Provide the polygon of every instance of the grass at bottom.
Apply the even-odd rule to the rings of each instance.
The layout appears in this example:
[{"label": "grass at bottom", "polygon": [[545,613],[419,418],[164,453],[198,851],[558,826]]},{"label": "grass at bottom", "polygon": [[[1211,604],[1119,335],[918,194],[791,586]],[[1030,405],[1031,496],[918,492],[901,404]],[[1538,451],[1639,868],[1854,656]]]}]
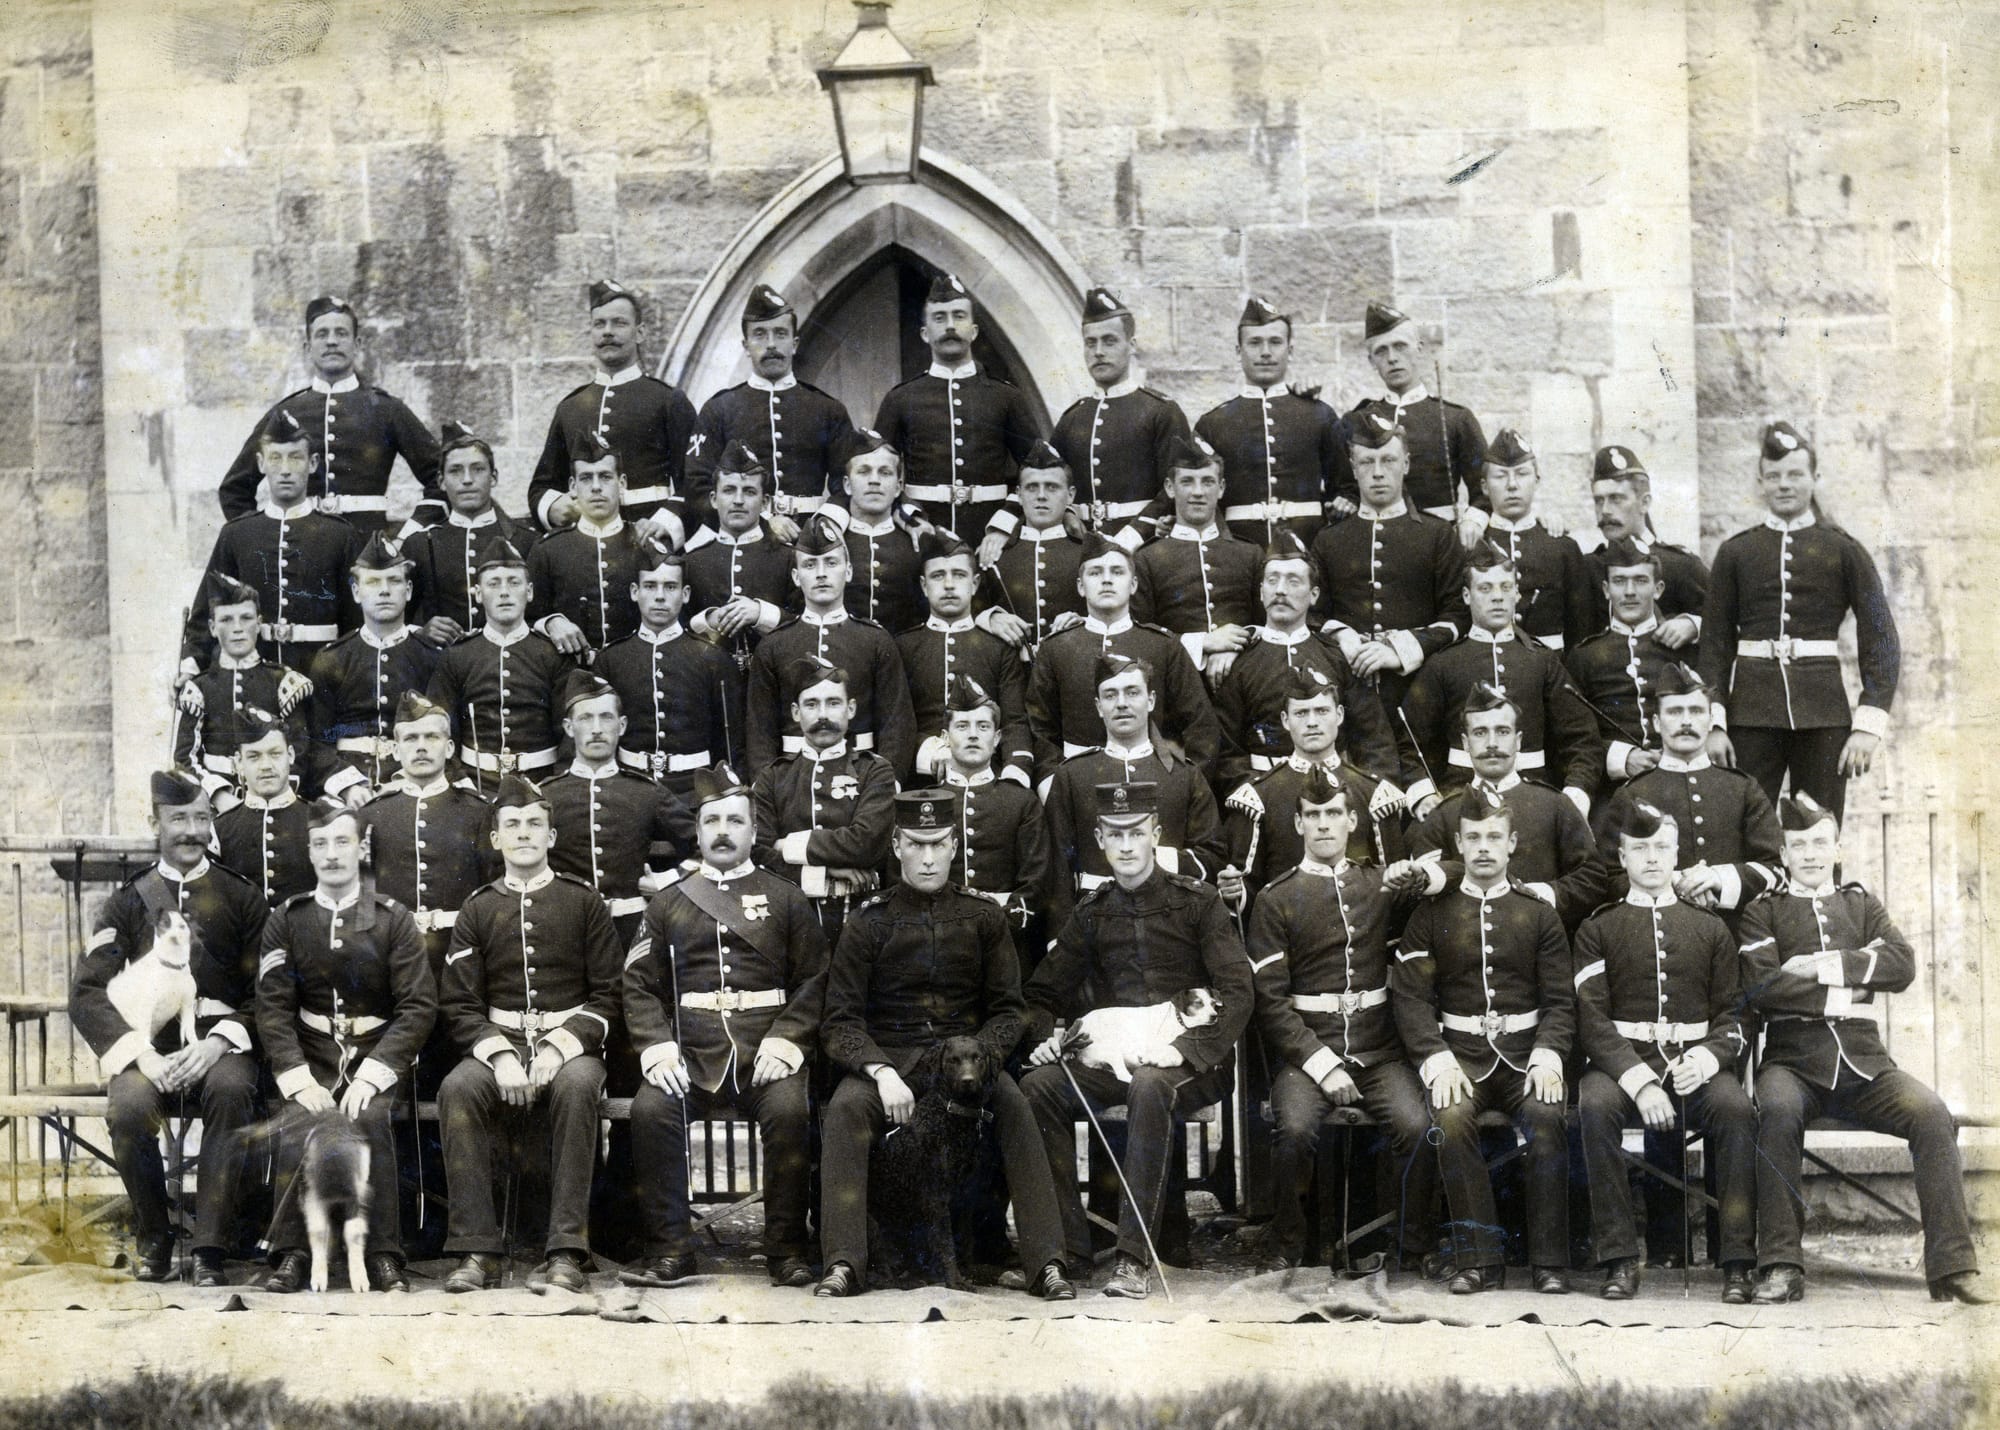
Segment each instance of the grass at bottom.
[{"label": "grass at bottom", "polygon": [[1951,1430],[1994,1423],[2000,1395],[1960,1378],[1911,1377],[1879,1383],[1846,1378],[1771,1384],[1714,1394],[1614,1386],[1538,1392],[1496,1392],[1446,1385],[1408,1391],[1365,1389],[1338,1383],[1283,1389],[1255,1382],[1229,1382],[1183,1397],[1112,1397],[1089,1393],[972,1399],[828,1389],[806,1381],[781,1386],[758,1406],[696,1401],[674,1406],[641,1406],[580,1398],[522,1401],[493,1397],[451,1407],[372,1398],[336,1404],[292,1398],[278,1381],[249,1382],[144,1373],[128,1381],[45,1396],[0,1399],[0,1430],[73,1430],[77,1427],[225,1430],[316,1430],[358,1426],[403,1430],[746,1430],[770,1426],[791,1430],[1056,1430],[1276,1430],[1280,1427],[1343,1430],[1651,1430],[1697,1425],[1707,1430],[1755,1430],[1791,1426],[1828,1430]]}]

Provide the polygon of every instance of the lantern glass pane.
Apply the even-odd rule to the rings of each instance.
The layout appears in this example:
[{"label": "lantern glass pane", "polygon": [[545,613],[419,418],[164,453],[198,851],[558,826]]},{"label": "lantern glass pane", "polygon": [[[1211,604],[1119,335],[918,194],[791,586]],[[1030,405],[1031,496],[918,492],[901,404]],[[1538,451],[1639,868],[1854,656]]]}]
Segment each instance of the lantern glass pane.
[{"label": "lantern glass pane", "polygon": [[883,177],[908,177],[913,171],[913,139],[921,81],[911,76],[879,77],[845,77],[835,80],[834,99],[839,107],[845,153],[850,178],[857,181]]}]

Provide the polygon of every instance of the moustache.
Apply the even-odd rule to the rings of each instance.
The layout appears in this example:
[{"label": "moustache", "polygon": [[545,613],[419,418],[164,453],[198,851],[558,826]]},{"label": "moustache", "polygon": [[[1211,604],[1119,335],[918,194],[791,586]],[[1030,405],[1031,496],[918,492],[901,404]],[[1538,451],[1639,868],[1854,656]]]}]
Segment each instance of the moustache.
[{"label": "moustache", "polygon": [[815,721],[807,727],[808,733],[826,733],[835,731],[838,727],[830,719],[821,719]]}]

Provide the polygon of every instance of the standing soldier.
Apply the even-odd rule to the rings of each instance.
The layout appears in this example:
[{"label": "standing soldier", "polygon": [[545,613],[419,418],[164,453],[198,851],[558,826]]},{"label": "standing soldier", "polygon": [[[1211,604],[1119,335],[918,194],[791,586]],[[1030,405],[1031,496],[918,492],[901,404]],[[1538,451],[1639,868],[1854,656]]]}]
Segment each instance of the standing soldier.
[{"label": "standing soldier", "polygon": [[1262,299],[1252,296],[1237,323],[1237,350],[1247,384],[1233,397],[1196,420],[1195,431],[1220,457],[1223,475],[1222,517],[1234,536],[1260,547],[1271,545],[1280,530],[1289,530],[1309,546],[1324,526],[1353,512],[1355,505],[1354,481],[1338,415],[1312,391],[1285,388],[1291,356],[1293,322]]},{"label": "standing soldier", "polygon": [[578,505],[568,492],[574,464],[587,436],[620,456],[625,484],[619,498],[621,514],[644,536],[683,546],[706,511],[706,485],[683,473],[697,420],[693,405],[681,390],[640,370],[643,316],[638,298],[611,279],[591,283],[588,294],[590,334],[597,371],[591,381],[571,391],[557,405],[528,490],[530,513],[545,531],[556,531],[578,520]]},{"label": "standing soldier", "polygon": [[1735,1071],[1746,1045],[1738,1017],[1741,991],[1736,941],[1719,918],[1681,902],[1673,892],[1678,836],[1671,819],[1652,806],[1622,799],[1615,808],[1619,859],[1630,885],[1624,898],[1589,917],[1577,932],[1574,957],[1579,1043],[1592,1064],[1580,1081],[1578,1103],[1592,1214],[1592,1246],[1606,1273],[1602,1294],[1606,1299],[1631,1300],[1639,1286],[1641,1250],[1635,1231],[1628,1170],[1620,1154],[1624,1127],[1636,1116],[1650,1130],[1675,1129],[1677,1138],[1698,1127],[1717,1173],[1721,1238],[1713,1258],[1723,1267],[1725,1304],[1749,1303],[1755,1262],[1756,1128],[1754,1111]]},{"label": "standing soldier", "polygon": [[[851,435],[846,445],[844,467],[847,496],[844,530],[850,571],[845,600],[849,614],[872,621],[898,636],[916,626],[924,617],[916,539],[899,517],[904,489],[901,454],[878,433],[864,427]],[[828,514],[838,521],[841,509],[829,506]]]},{"label": "standing soldier", "polygon": [[430,527],[404,532],[400,552],[411,565],[413,619],[440,648],[450,644],[477,627],[482,618],[476,598],[477,568],[498,542],[505,541],[526,555],[540,534],[532,524],[509,516],[493,499],[496,471],[491,445],[460,424],[448,422],[443,427],[444,439],[440,488],[448,508],[442,520]]},{"label": "standing soldier", "polygon": [[499,776],[519,771],[532,772],[551,770],[558,760],[559,692],[573,664],[547,637],[527,626],[526,613],[532,593],[525,560],[503,541],[482,561],[477,580],[484,621],[477,631],[454,644],[444,654],[427,695],[451,714],[459,757],[474,768],[480,793],[496,787]]},{"label": "standing soldier", "polygon": [[[213,830],[209,799],[190,771],[171,769],[150,777],[151,823],[159,860],[106,898],[73,981],[69,1009],[72,1024],[97,1056],[108,1094],[108,1121],[115,1163],[132,1206],[136,1278],[150,1283],[168,1279],[173,1246],[160,1135],[167,1118],[197,1108],[204,1127],[193,1240],[194,1282],[199,1287],[222,1286],[242,1166],[239,1132],[257,1118],[259,1069],[251,1034],[257,953],[269,907],[251,883],[206,858]],[[185,918],[189,934],[188,965],[196,986],[195,1042],[164,1053],[149,1030],[130,1026],[109,996],[108,983],[126,966],[152,952],[163,913]],[[177,1035],[179,1025],[169,1021],[158,1036]]]},{"label": "standing soldier", "polygon": [[1572,1044],[1575,1023],[1570,947],[1554,908],[1511,883],[1508,865],[1514,834],[1510,806],[1481,794],[1468,796],[1460,809],[1456,843],[1465,869],[1460,885],[1418,906],[1405,928],[1389,985],[1401,1039],[1429,1092],[1452,1227],[1452,1295],[1474,1294],[1503,1284],[1505,1255],[1489,1174],[1479,1143],[1479,1114],[1492,1107],[1511,1115],[1526,1141],[1528,1244],[1534,1290],[1546,1294],[1567,1293],[1569,1155],[1565,1131],[1563,1068]]},{"label": "standing soldier", "polygon": [[701,407],[685,464],[692,480],[703,482],[732,443],[743,443],[772,475],[770,518],[774,536],[783,543],[796,538],[798,521],[841,495],[840,455],[853,426],[841,402],[797,378],[793,369],[798,340],[796,312],[782,294],[768,285],[756,285],[742,314],[742,339],[752,370],[745,382],[716,393]]},{"label": "standing soldier", "polygon": [[969,679],[996,699],[1001,718],[1002,774],[1026,787],[1032,785],[1033,753],[1025,716],[1026,671],[1018,651],[999,637],[977,627],[970,611],[978,579],[973,550],[945,532],[926,533],[921,548],[922,588],[930,613],[923,625],[900,636],[896,643],[909,684],[915,728],[922,738],[916,762],[919,778],[941,778],[949,763],[944,738],[949,696],[960,678]]},{"label": "standing soldier", "polygon": [[423,492],[411,520],[424,527],[444,517],[444,504],[438,489],[440,457],[438,442],[403,402],[379,388],[362,382],[357,373],[358,319],[353,308],[339,296],[312,298],[305,310],[305,351],[315,375],[307,387],[287,395],[267,413],[220,481],[218,495],[225,521],[255,513],[260,475],[269,475],[260,459],[262,434],[282,412],[311,437],[326,466],[312,478],[310,490],[323,512],[343,517],[365,534],[384,528],[388,520],[387,491],[395,458],[401,456]]},{"label": "standing soldier", "polygon": [[691,633],[704,640],[725,643],[739,673],[737,683],[740,691],[756,645],[782,622],[794,596],[791,548],[769,537],[764,520],[767,476],[755,454],[739,443],[724,452],[714,472],[711,496],[716,526],[697,533],[687,553],[688,601],[695,611],[687,623]]},{"label": "standing soldier", "polygon": [[972,298],[955,276],[941,273],[928,290],[920,334],[933,356],[927,372],[890,390],[873,426],[904,456],[906,491],[935,525],[971,542],[980,539],[1011,489],[1019,466],[1042,433],[1029,399],[1018,387],[979,371],[971,353],[979,332]]},{"label": "standing soldier", "polygon": [[262,619],[260,651],[269,659],[296,670],[306,670],[318,650],[358,624],[346,577],[364,541],[359,532],[341,518],[317,511],[306,487],[319,459],[305,430],[282,407],[273,413],[261,434],[255,458],[269,486],[269,501],[223,525],[209,559],[203,589],[198,591],[183,636],[181,672],[189,677],[197,672],[193,662],[209,655],[213,642],[206,622],[209,583],[219,576],[233,577],[257,591]]},{"label": "standing soldier", "polygon": [[411,594],[410,563],[377,531],[351,567],[350,589],[362,616],[362,627],[319,652],[312,666],[311,730],[315,741],[331,752],[337,770],[323,781],[327,794],[345,796],[361,787],[379,788],[396,774],[392,718],[405,693],[427,691],[443,654],[438,644],[405,622]]},{"label": "standing soldier", "polygon": [[1596,717],[1600,739],[1606,743],[1605,774],[1610,788],[1657,766],[1661,754],[1648,717],[1663,671],[1678,660],[1674,652],[1660,642],[1658,600],[1664,583],[1658,549],[1642,552],[1626,538],[1603,548],[1606,593],[1610,611],[1610,627],[1565,651],[1565,663],[1584,700]]},{"label": "standing soldier", "polygon": [[[1768,513],[1763,522],[1723,542],[1712,572],[1700,649],[1700,671],[1727,715],[1728,728],[1714,739],[1725,757],[1737,760],[1775,802],[1782,786],[1808,794],[1841,817],[1847,780],[1867,773],[1887,729],[1902,659],[1895,619],[1874,562],[1859,540],[1818,515],[1816,451],[1789,423],[1778,422],[1764,429],[1757,483]],[[1850,710],[1836,638],[1849,611],[1855,616],[1861,702]]]},{"label": "standing soldier", "polygon": [[1139,550],[1135,557],[1137,584],[1133,605],[1136,620],[1159,624],[1176,635],[1212,687],[1222,680],[1250,641],[1257,614],[1256,597],[1261,548],[1232,536],[1218,521],[1222,480],[1216,454],[1196,437],[1176,445],[1169,458],[1169,490],[1175,520],[1162,538]]},{"label": "standing soldier", "polygon": [[1350,448],[1359,497],[1358,519],[1338,523],[1321,532],[1310,548],[1318,569],[1323,633],[1333,637],[1356,675],[1375,683],[1384,713],[1394,720],[1411,678],[1427,658],[1457,640],[1469,622],[1464,602],[1464,550],[1452,525],[1410,508],[1403,492],[1408,460],[1404,430],[1365,413],[1350,426]]},{"label": "standing soldier", "polygon": [[258,651],[259,607],[257,592],[235,578],[213,573],[206,583],[209,627],[216,641],[216,652],[208,667],[181,685],[177,698],[172,752],[175,765],[195,770],[209,796],[225,809],[235,802],[236,755],[250,726],[261,725],[271,713],[287,720],[313,690],[305,675],[264,660]]},{"label": "standing soldier", "polygon": [[618,762],[685,798],[692,790],[694,773],[732,755],[743,731],[742,672],[719,646],[686,634],[680,620],[686,598],[686,556],[649,541],[640,547],[632,593],[641,623],[635,634],[600,651],[592,669],[617,692],[628,723],[618,745]]},{"label": "standing soldier", "polygon": [[[369,1284],[379,1291],[408,1290],[399,1225],[397,1161],[392,1121],[406,1077],[437,1016],[437,990],[418,931],[407,908],[379,893],[362,868],[366,840],[362,818],[352,810],[336,809],[317,813],[309,836],[316,888],[286,900],[265,924],[257,984],[258,1029],[280,1095],[307,1112],[338,1112],[360,1124],[369,1149],[365,1271]],[[309,1132],[279,1153],[290,1166],[272,1239],[277,1261],[264,1289],[281,1294],[301,1290],[309,1270],[300,1162]]]},{"label": "standing soldier", "polygon": [[1588,586],[1590,576],[1576,543],[1552,516],[1535,514],[1534,505],[1539,486],[1538,459],[1512,428],[1501,430],[1487,453],[1482,489],[1492,513],[1484,529],[1488,540],[1508,555],[1519,575],[1521,586],[1520,628],[1549,649],[1568,650],[1593,632]]},{"label": "standing soldier", "polygon": [[1050,888],[1051,862],[1049,835],[1042,804],[1023,781],[996,778],[993,766],[1003,726],[999,701],[972,678],[955,676],[946,703],[942,737],[946,755],[943,784],[960,792],[961,818],[951,882],[998,904],[1021,933],[1016,939],[1030,971],[1041,955],[1041,912]]},{"label": "standing soldier", "polygon": [[1409,461],[1407,487],[1411,506],[1456,527],[1466,546],[1476,541],[1488,522],[1488,499],[1482,483],[1489,454],[1480,424],[1471,410],[1430,393],[1423,380],[1426,349],[1415,322],[1390,306],[1372,301],[1365,311],[1363,336],[1370,362],[1388,390],[1388,396],[1361,402],[1346,415],[1351,428],[1376,419],[1404,430]]},{"label": "standing soldier", "polygon": [[980,605],[979,623],[1021,649],[1025,660],[1032,661],[1043,640],[1066,623],[1083,618],[1085,607],[1078,580],[1084,526],[1071,503],[1073,494],[1070,471],[1052,447],[1039,441],[1023,462],[1016,489],[1022,512],[1021,524],[986,575]]},{"label": "standing soldier", "polygon": [[1700,635],[1710,573],[1695,553],[1657,539],[1652,530],[1650,477],[1631,448],[1615,445],[1600,448],[1594,456],[1591,490],[1595,519],[1604,544],[1584,554],[1591,578],[1584,587],[1591,603],[1589,631],[1604,630],[1609,615],[1603,584],[1606,578],[1606,547],[1626,539],[1641,553],[1657,552],[1661,562],[1664,588],[1660,603],[1662,622],[1657,638],[1670,649],[1683,650]]},{"label": "standing soldier", "polygon": [[439,1106],[450,1204],[447,1254],[464,1256],[444,1285],[448,1292],[475,1291],[497,1283],[506,1246],[494,1199],[494,1175],[503,1137],[530,1122],[535,1136],[512,1149],[512,1163],[530,1146],[546,1148],[549,1184],[548,1259],[542,1271],[549,1286],[572,1292],[586,1289],[588,1207],[599,1133],[599,1103],[606,1072],[600,1054],[619,1012],[622,951],[604,900],[579,881],[557,874],[547,862],[554,838],[547,799],[532,782],[511,773],[501,780],[494,804],[493,842],[505,863],[506,874],[472,894],[455,922],[440,992],[441,1011],[462,1057],[439,1089]]},{"label": "standing soldier", "polygon": [[585,432],[571,447],[572,473],[568,489],[577,513],[574,523],[537,543],[526,555],[532,594],[530,613],[533,625],[566,655],[587,662],[595,651],[634,632],[639,622],[630,589],[635,577],[641,529],[620,515],[620,494],[626,486],[620,457]]},{"label": "standing soldier", "polygon": [[221,863],[254,883],[266,901],[274,905],[297,893],[311,891],[315,880],[306,842],[313,808],[300,797],[292,782],[295,754],[287,728],[272,719],[245,729],[245,741],[238,753],[238,772],[243,788],[243,800],[214,820],[215,850]]},{"label": "standing soldier", "polygon": [[702,860],[697,868],[651,900],[640,937],[624,960],[623,1006],[645,1081],[632,1102],[631,1119],[635,1161],[641,1187],[643,1266],[620,1279],[643,1287],[675,1285],[697,1273],[689,1225],[687,1127],[690,1116],[747,1115],[758,1123],[764,1159],[764,1255],[772,1284],[802,1289],[813,1284],[807,1214],[810,1197],[809,1106],[805,1060],[817,1043],[828,949],[810,903],[798,888],[752,862],[756,839],[750,792],[727,765],[696,773],[693,798]]}]

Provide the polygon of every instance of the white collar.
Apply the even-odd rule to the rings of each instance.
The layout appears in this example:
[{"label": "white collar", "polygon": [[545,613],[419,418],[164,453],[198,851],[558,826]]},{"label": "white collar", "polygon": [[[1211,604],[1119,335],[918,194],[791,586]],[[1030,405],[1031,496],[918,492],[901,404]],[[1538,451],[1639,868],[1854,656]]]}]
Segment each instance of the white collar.
[{"label": "white collar", "polygon": [[799,618],[803,623],[824,628],[836,626],[849,620],[849,612],[842,606],[830,612],[817,613],[808,608],[800,611]]},{"label": "white collar", "polygon": [[1094,634],[1104,636],[1120,634],[1133,629],[1133,622],[1129,612],[1110,624],[1102,622],[1094,616],[1086,616],[1083,623],[1085,629]]},{"label": "white collar", "polygon": [[1468,640],[1497,645],[1514,641],[1517,637],[1515,628],[1511,625],[1501,632],[1493,632],[1475,624],[1468,632]]},{"label": "white collar", "polygon": [[1297,867],[1301,872],[1328,878],[1337,878],[1349,868],[1351,862],[1343,856],[1335,865],[1329,866],[1307,856],[1302,857]]},{"label": "white collar", "polygon": [[1155,752],[1153,745],[1149,739],[1128,747],[1115,746],[1108,738],[1101,748],[1104,754],[1125,763],[1129,763],[1154,756]]},{"label": "white collar", "polygon": [[726,546],[740,548],[755,544],[764,539],[766,532],[761,520],[758,524],[745,533],[734,534],[715,529],[712,539],[715,543]]},{"label": "white collar", "polygon": [[379,649],[391,649],[405,642],[413,632],[407,621],[397,627],[393,633],[385,637],[377,637],[365,624],[359,628],[359,633],[364,642]]},{"label": "white collar", "polygon": [[946,765],[945,774],[946,784],[963,788],[971,788],[991,783],[996,779],[993,770],[989,767],[981,770],[970,776],[960,773],[955,766]]},{"label": "white collar", "polygon": [[1408,514],[1409,508],[1405,499],[1400,497],[1392,506],[1384,510],[1378,510],[1365,504],[1359,505],[1355,514],[1365,519],[1376,521],[1384,521],[1402,517]]},{"label": "white collar", "polygon": [[1511,888],[1510,884],[1505,882],[1489,890],[1483,890],[1473,885],[1468,876],[1460,881],[1459,890],[1464,895],[1475,898],[1483,903],[1497,899],[1510,892]]},{"label": "white collar", "polygon": [[555,879],[554,869],[546,866],[540,874],[525,882],[518,881],[511,873],[505,874],[502,881],[505,887],[511,891],[522,894],[535,892],[545,887]]},{"label": "white collar", "polygon": [[1527,532],[1540,524],[1539,519],[1532,512],[1518,522],[1496,515],[1489,516],[1487,524],[1490,529],[1517,534]]},{"label": "white collar", "polygon": [[1496,794],[1502,794],[1523,783],[1519,771],[1515,769],[1510,771],[1497,782],[1490,782],[1476,776],[1472,782],[1472,788],[1487,791]]},{"label": "white collar", "polygon": [[452,787],[447,773],[441,772],[428,786],[419,786],[412,778],[404,777],[397,781],[396,786],[400,791],[419,799],[434,798],[447,792]]},{"label": "white collar", "polygon": [[254,651],[240,661],[218,650],[214,659],[214,666],[218,669],[236,671],[247,671],[255,668],[263,663],[260,655]]},{"label": "white collar", "polygon": [[1635,626],[1629,626],[1619,621],[1615,617],[1610,620],[1608,629],[1617,634],[1633,637],[1646,635],[1656,630],[1659,624],[1657,610],[1654,615],[1650,616],[1644,621]]},{"label": "white collar", "polygon": [[447,512],[447,524],[463,529],[476,529],[497,524],[499,513],[497,506],[490,506],[477,516],[467,517],[454,509]]},{"label": "white collar", "polygon": [[192,882],[206,875],[210,869],[209,859],[204,855],[195,867],[185,873],[181,873],[162,860],[156,866],[158,872],[168,880],[181,883]]},{"label": "white collar", "polygon": [[1807,898],[1815,901],[1833,896],[1837,891],[1837,887],[1832,881],[1813,888],[1807,888],[1794,884],[1788,884],[1789,891],[1797,896]]},{"label": "white collar", "polygon": [[1783,533],[1793,532],[1812,527],[1816,524],[1815,514],[1810,507],[1797,517],[1782,520],[1775,516],[1767,513],[1761,522],[1765,527]]},{"label": "white collar", "polygon": [[974,628],[976,621],[969,615],[955,622],[948,622],[933,614],[926,618],[926,627],[931,630],[949,634],[963,633]]},{"label": "white collar", "polygon": [[270,811],[283,810],[297,803],[299,799],[296,789],[288,785],[283,795],[275,799],[267,801],[247,791],[243,794],[243,804],[249,808]]},{"label": "white collar", "polygon": [[358,906],[361,889],[358,880],[356,886],[345,898],[336,901],[329,899],[323,887],[316,887],[314,893],[314,901],[320,907],[330,912],[337,913]]},{"label": "white collar", "polygon": [[649,627],[642,625],[636,633],[648,643],[656,646],[666,644],[684,635],[682,623],[677,619],[663,630],[656,632]]},{"label": "white collar", "polygon": [[848,752],[848,741],[844,738],[832,746],[822,750],[815,747],[808,742],[801,745],[800,753],[815,763],[823,763],[845,757]]},{"label": "white collar", "polygon": [[594,378],[595,384],[609,388],[626,384],[642,376],[641,369],[637,363],[632,363],[615,372],[607,374],[600,368]]},{"label": "white collar", "polygon": [[289,508],[280,508],[273,502],[268,500],[259,505],[262,514],[274,520],[287,521],[302,519],[315,511],[314,498],[304,497],[295,505]]},{"label": "white collar", "polygon": [[584,535],[599,541],[610,539],[625,529],[624,520],[621,513],[614,515],[608,523],[600,525],[580,517],[575,524],[575,530]]},{"label": "white collar", "polygon": [[775,383],[770,382],[753,372],[748,376],[747,383],[751,388],[768,393],[782,392],[798,387],[798,380],[795,373],[788,371],[786,375]]},{"label": "white collar", "polygon": [[566,772],[573,776],[594,782],[612,777],[620,771],[615,759],[603,769],[594,771],[585,765],[580,757],[575,757]]},{"label": "white collar", "polygon": [[1264,388],[1248,383],[1239,389],[1238,396],[1251,401],[1265,402],[1275,397],[1286,395],[1287,390],[1282,379],[1278,384],[1270,388]]},{"label": "white collar", "polygon": [[1317,761],[1308,758],[1295,749],[1286,759],[1286,763],[1295,771],[1302,774],[1310,774],[1315,768],[1324,771],[1330,779],[1338,775],[1340,763],[1337,751],[1329,751],[1326,759]]},{"label": "white collar", "polygon": [[719,870],[704,860],[698,865],[698,873],[709,881],[720,885],[745,877],[756,870],[754,860],[747,859],[727,871]]},{"label": "white collar", "polygon": [[1302,644],[1311,634],[1309,624],[1303,623],[1289,633],[1281,632],[1268,625],[1261,625],[1256,628],[1259,640],[1263,643],[1284,647],[1288,647]]},{"label": "white collar", "polygon": [[1048,527],[1038,528],[1023,524],[1018,531],[1020,538],[1037,544],[1071,539],[1066,527],[1059,521]]},{"label": "white collar", "polygon": [[862,522],[850,514],[846,529],[848,534],[866,537],[881,537],[891,535],[897,528],[893,511],[874,524]]},{"label": "white collar", "polygon": [[1144,375],[1135,365],[1129,368],[1125,377],[1110,388],[1094,387],[1088,397],[1094,400],[1104,402],[1132,394],[1137,391],[1144,381]]},{"label": "white collar", "polygon": [[1629,888],[1624,901],[1634,906],[1657,909],[1669,907],[1679,901],[1670,885],[1664,892],[1656,895],[1648,894],[1635,887]]},{"label": "white collar", "polygon": [[482,635],[493,644],[503,649],[521,642],[533,633],[532,628],[525,623],[516,627],[512,633],[503,637],[491,623],[481,625]]},{"label": "white collar", "polygon": [[1220,539],[1219,523],[1213,522],[1202,528],[1196,528],[1176,520],[1169,533],[1169,538],[1182,541],[1205,542]]},{"label": "white collar", "polygon": [[1424,401],[1430,396],[1425,385],[1419,381],[1400,395],[1388,393],[1383,400],[1400,410]]},{"label": "white collar", "polygon": [[1677,773],[1698,772],[1711,768],[1711,760],[1704,750],[1692,760],[1685,761],[1669,752],[1662,752],[1657,768],[1665,771]]},{"label": "white collar", "polygon": [[316,374],[311,381],[310,386],[313,391],[322,394],[337,394],[358,391],[360,384],[357,375],[351,371],[348,375],[336,382],[330,384]]},{"label": "white collar", "polygon": [[949,368],[934,360],[927,369],[928,375],[947,380],[966,380],[976,375],[977,371],[976,363],[969,358],[965,363],[955,368]]}]

